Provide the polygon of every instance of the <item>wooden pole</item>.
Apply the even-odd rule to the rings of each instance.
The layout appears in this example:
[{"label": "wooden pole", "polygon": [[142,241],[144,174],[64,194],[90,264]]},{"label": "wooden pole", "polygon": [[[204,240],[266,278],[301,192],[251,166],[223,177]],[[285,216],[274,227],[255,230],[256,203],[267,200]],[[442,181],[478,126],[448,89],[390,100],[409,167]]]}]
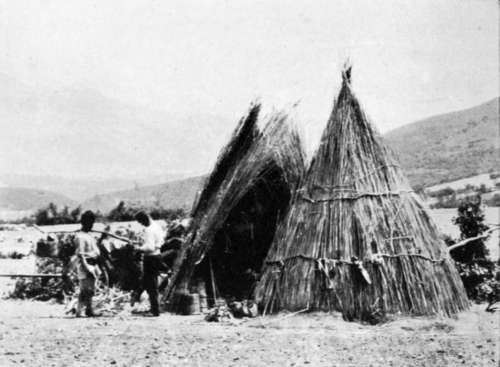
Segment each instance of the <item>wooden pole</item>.
[{"label": "wooden pole", "polygon": [[[126,242],[130,243],[134,242],[129,239],[129,238],[118,236],[108,232],[96,230],[92,230],[89,232],[104,234],[110,237]],[[65,231],[45,231],[36,225],[33,225],[33,227],[43,234],[56,234],[63,233],[61,234],[68,233],[75,233],[80,231],[81,230]]]},{"label": "wooden pole", "polygon": [[0,274],[0,277],[9,277],[13,278],[15,277],[34,278],[38,277],[41,278],[61,278],[62,276],[62,274]]},{"label": "wooden pole", "polygon": [[91,230],[90,232],[104,234],[113,238],[126,242],[131,243],[136,243],[134,242],[128,238],[119,236],[113,234],[108,232],[95,230]]},{"label": "wooden pole", "polygon": [[216,305],[216,301],[217,297],[216,292],[214,274],[211,259],[212,258],[208,257],[210,272],[211,281],[212,285],[213,296],[214,302],[214,306]]},{"label": "wooden pole", "polygon": [[497,230],[500,230],[500,226],[498,227],[490,228],[490,229],[486,231],[481,235],[469,238],[468,238],[453,245],[448,247],[448,251],[450,252],[455,249],[461,247],[470,243],[476,240],[481,239],[488,237],[491,233]]}]

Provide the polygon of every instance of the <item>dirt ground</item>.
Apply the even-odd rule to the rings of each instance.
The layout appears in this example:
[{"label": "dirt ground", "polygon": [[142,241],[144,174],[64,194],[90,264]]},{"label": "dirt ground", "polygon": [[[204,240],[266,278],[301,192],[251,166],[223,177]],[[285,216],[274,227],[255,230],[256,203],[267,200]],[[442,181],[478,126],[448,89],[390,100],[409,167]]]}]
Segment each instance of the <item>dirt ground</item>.
[{"label": "dirt ground", "polygon": [[497,366],[499,359],[499,315],[484,312],[484,306],[473,306],[470,311],[460,314],[457,319],[434,318],[401,318],[382,325],[373,326],[344,322],[338,315],[318,314],[282,315],[224,323],[208,323],[200,316],[177,316],[163,313],[159,318],[138,317],[130,315],[89,319],[79,319],[64,316],[63,306],[41,302],[0,300],[0,366],[102,366],[106,365],[127,366],[458,366]]}]

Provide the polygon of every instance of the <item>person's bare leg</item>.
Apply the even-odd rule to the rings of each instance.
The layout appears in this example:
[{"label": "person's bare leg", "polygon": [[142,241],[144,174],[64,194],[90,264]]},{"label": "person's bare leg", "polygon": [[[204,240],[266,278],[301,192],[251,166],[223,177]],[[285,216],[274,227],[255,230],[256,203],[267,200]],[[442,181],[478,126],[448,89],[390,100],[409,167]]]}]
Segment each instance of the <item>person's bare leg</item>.
[{"label": "person's bare leg", "polygon": [[92,300],[92,296],[90,295],[89,294],[86,298],[86,303],[85,301],[86,307],[86,316],[91,317],[95,316],[94,311],[93,313]]},{"label": "person's bare leg", "polygon": [[95,279],[86,279],[81,282],[81,289],[80,291],[82,308],[85,308],[85,312],[86,316],[90,317],[95,316],[92,305],[92,298],[94,294],[95,284]]},{"label": "person's bare leg", "polygon": [[81,289],[78,296],[77,309],[76,307],[76,312],[75,316],[77,317],[81,317],[82,315],[82,310],[84,306],[84,300],[83,295]]}]

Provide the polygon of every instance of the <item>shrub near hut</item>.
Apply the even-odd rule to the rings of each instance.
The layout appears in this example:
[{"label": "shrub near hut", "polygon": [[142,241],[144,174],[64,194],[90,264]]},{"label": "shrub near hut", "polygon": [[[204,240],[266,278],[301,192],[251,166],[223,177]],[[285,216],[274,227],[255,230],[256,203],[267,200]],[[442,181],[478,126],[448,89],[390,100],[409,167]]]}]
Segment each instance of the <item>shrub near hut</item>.
[{"label": "shrub near hut", "polygon": [[[490,302],[488,308],[500,299],[500,264],[492,262],[488,257],[489,253],[486,244],[487,237],[474,240],[466,245],[452,250],[451,255],[455,262],[469,298],[477,302]],[[477,237],[482,235],[490,228],[484,223],[485,217],[481,205],[481,199],[478,195],[476,198],[470,199],[462,202],[457,210],[457,217],[453,218],[453,223],[459,227],[461,235],[460,240]],[[446,243],[450,246],[456,242],[449,238]]]}]

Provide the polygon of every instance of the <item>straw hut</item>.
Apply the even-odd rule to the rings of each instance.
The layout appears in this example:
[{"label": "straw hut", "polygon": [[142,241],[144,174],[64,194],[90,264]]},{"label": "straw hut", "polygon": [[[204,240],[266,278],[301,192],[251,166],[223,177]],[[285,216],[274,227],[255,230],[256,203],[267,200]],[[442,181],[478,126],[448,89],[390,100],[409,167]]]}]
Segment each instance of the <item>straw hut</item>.
[{"label": "straw hut", "polygon": [[[305,170],[304,155],[299,137],[285,112],[272,113],[261,130],[258,125],[260,105],[255,103],[244,118],[240,121],[227,146],[223,149],[211,174],[208,178],[192,209],[192,227],[187,243],[183,248],[174,265],[173,278],[166,290],[167,308],[176,312],[175,294],[198,291],[194,288],[202,279],[210,299],[214,299],[220,296],[227,298],[246,299],[252,296],[257,274],[260,270],[274,236],[275,229],[287,210],[292,196]],[[199,290],[202,294],[206,290]]]},{"label": "straw hut", "polygon": [[295,194],[286,217],[280,224],[264,264],[261,278],[256,288],[255,297],[266,313],[282,310],[334,310],[342,312],[346,319],[369,319],[378,314],[399,313],[418,315],[439,314],[449,315],[469,307],[462,283],[436,227],[418,196],[413,192],[396,160],[368,120],[351,88],[350,67],[342,72],[343,83],[318,149],[300,188]]}]

